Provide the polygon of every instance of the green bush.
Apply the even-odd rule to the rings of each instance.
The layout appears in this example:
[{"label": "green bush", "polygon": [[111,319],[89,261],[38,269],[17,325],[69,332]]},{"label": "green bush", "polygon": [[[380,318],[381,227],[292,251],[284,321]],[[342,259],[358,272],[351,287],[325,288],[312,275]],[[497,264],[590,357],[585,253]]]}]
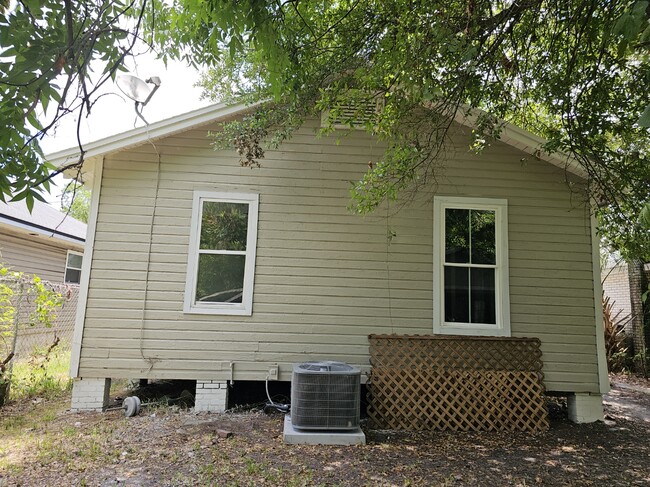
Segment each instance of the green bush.
[{"label": "green bush", "polygon": [[621,317],[621,311],[614,313],[614,304],[609,297],[603,295],[602,306],[603,304],[603,318],[605,345],[608,368],[609,372],[619,372],[628,368],[631,362],[629,348],[625,344],[625,327],[631,318],[629,314]]},{"label": "green bush", "polygon": [[[61,388],[56,385],[60,382],[55,374],[50,373],[51,364],[57,364],[58,339],[46,350],[35,351],[28,361],[30,370],[29,379],[27,375],[17,376],[16,368],[20,368],[20,364],[16,363],[14,355],[15,342],[18,330],[23,326],[50,328],[56,322],[57,312],[63,304],[63,297],[50,285],[37,276],[12,271],[0,262],[0,407],[4,404],[9,395],[14,396],[13,388],[19,391],[50,391]],[[29,302],[29,313],[21,313],[21,305]]]},{"label": "green bush", "polygon": [[35,350],[28,360],[15,362],[11,380],[10,399],[16,400],[31,397],[53,398],[70,389],[72,384],[69,374],[70,352],[59,350],[55,347],[45,350]]}]

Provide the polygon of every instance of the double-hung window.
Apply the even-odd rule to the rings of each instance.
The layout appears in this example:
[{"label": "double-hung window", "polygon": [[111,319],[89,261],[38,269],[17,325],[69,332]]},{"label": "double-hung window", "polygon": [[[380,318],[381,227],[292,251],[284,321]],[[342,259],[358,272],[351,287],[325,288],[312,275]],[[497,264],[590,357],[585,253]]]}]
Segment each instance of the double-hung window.
[{"label": "double-hung window", "polygon": [[195,191],[193,203],[184,310],[189,313],[251,315],[257,227],[258,205],[258,194]]},{"label": "double-hung window", "polygon": [[510,336],[509,309],[507,233],[507,200],[453,197],[435,197],[434,205],[434,332],[448,334]]},{"label": "double-hung window", "polygon": [[84,254],[68,250],[67,255],[66,262],[66,266],[64,276],[64,282],[70,284],[80,284],[83,255]]}]

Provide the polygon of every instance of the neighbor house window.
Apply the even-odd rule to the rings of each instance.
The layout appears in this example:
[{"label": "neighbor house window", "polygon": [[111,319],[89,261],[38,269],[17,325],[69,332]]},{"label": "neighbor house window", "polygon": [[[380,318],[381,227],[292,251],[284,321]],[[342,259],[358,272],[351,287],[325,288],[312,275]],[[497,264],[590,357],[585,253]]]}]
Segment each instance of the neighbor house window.
[{"label": "neighbor house window", "polygon": [[434,332],[449,334],[510,336],[509,307],[507,233],[507,200],[452,197],[437,197],[434,201]]},{"label": "neighbor house window", "polygon": [[190,313],[251,315],[257,227],[258,195],[242,193],[194,192],[184,311]]},{"label": "neighbor house window", "polygon": [[64,283],[75,284],[80,284],[83,254],[76,252],[72,251],[68,251],[67,255],[65,272],[64,279]]}]

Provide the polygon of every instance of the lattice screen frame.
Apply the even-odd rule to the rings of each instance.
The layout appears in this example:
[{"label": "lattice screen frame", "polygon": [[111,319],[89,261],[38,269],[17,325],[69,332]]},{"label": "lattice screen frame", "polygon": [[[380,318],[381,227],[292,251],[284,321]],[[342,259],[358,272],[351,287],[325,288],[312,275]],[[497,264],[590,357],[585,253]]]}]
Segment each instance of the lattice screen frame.
[{"label": "lattice screen frame", "polygon": [[369,335],[371,368],[368,384],[368,414],[373,427],[384,429],[421,430],[486,431],[517,430],[533,432],[546,431],[549,425],[544,393],[541,342],[536,338],[479,337],[424,335]]}]

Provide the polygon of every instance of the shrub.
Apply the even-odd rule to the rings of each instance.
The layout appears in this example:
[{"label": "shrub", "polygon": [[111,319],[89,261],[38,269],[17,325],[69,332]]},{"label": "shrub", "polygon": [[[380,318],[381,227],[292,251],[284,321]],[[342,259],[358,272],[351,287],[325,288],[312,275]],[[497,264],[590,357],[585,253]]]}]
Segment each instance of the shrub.
[{"label": "shrub", "polygon": [[630,322],[631,318],[630,313],[621,317],[622,312],[620,310],[615,313],[613,309],[614,301],[610,301],[610,297],[603,296],[603,319],[604,327],[605,345],[608,368],[610,372],[619,372],[628,368],[631,364],[631,359],[628,348],[625,344],[625,326]]},{"label": "shrub", "polygon": [[10,396],[12,400],[37,396],[47,398],[52,398],[70,389],[72,382],[68,373],[70,358],[70,351],[60,351],[58,339],[47,349],[37,349],[30,356],[28,360],[15,362],[13,371]]},{"label": "shrub", "polygon": [[[56,319],[56,313],[63,303],[63,297],[37,276],[31,276],[23,273],[10,271],[6,266],[0,264],[0,407],[7,401],[8,392],[13,384],[12,375],[16,335],[20,325],[51,327]],[[29,303],[29,313],[21,312],[21,305],[24,301]],[[49,361],[49,356],[59,342],[55,342],[48,350],[45,361]]]}]

